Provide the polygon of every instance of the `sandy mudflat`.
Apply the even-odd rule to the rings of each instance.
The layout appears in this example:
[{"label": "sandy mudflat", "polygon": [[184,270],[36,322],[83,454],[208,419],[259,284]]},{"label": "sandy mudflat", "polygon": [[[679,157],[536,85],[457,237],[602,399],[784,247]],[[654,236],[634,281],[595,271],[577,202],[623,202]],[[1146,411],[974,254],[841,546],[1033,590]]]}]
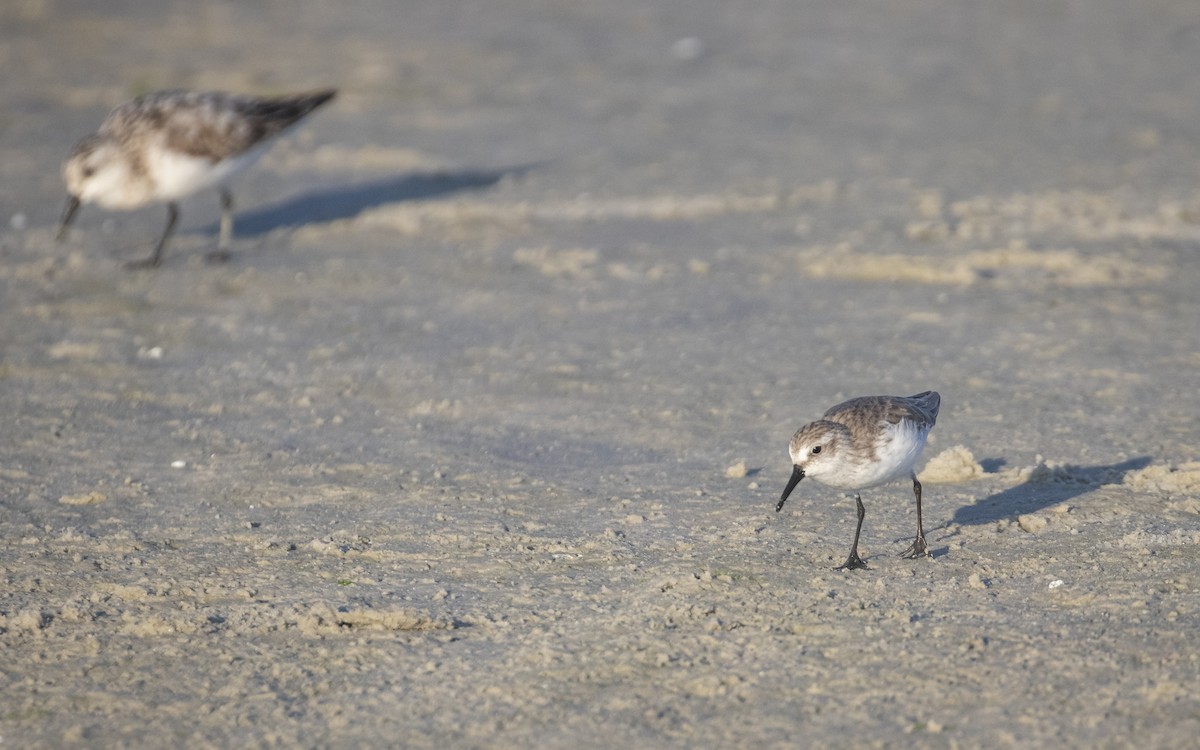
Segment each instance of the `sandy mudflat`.
[{"label": "sandy mudflat", "polygon": [[[1200,725],[1200,13],[1196,2],[586,2],[546,0],[285,3],[18,0],[0,7],[0,622],[0,746],[546,748],[630,747],[1193,747]],[[142,91],[179,85],[271,93],[336,84],[343,94],[237,181],[238,231],[231,263],[205,264],[216,237],[216,196],[185,201],[182,230],[157,273],[126,273],[121,262],[146,254],[165,217],[161,207],[121,215],[85,208],[66,244],[54,245],[63,155],[115,105]],[[922,462],[931,560],[898,560],[916,525],[910,490],[902,485],[865,492],[864,572],[835,572],[853,533],[853,501],[807,480],[778,515],[791,431],[847,396],[940,390],[943,411]]]}]

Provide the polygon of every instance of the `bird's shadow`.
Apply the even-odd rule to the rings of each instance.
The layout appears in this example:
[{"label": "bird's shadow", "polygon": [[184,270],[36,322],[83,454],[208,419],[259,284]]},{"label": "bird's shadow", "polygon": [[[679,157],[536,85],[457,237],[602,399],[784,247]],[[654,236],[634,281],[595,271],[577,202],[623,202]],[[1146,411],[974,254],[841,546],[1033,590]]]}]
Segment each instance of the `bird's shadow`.
[{"label": "bird's shadow", "polygon": [[[391,203],[423,200],[454,193],[489,188],[507,177],[522,175],[534,168],[536,163],[499,168],[407,173],[361,183],[319,189],[297,195],[280,202],[234,214],[234,235],[240,237],[260,236],[278,229],[292,229],[307,225],[354,218],[366,210]],[[215,222],[192,231],[200,233],[216,233],[218,226]]]},{"label": "bird's shadow", "polygon": [[1141,456],[1117,464],[1089,466],[1040,467],[1022,484],[999,492],[956,510],[952,521],[962,525],[979,525],[1038,511],[1094,490],[1101,486],[1121,483],[1128,472],[1144,468],[1152,462],[1150,456]]}]

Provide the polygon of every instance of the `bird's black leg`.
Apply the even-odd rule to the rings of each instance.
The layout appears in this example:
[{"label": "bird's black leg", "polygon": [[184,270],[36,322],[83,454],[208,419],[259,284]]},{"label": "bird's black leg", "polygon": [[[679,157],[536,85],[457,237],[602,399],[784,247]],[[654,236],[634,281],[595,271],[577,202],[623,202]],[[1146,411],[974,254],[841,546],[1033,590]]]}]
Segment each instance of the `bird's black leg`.
[{"label": "bird's black leg", "polygon": [[179,214],[178,205],[171,201],[168,205],[168,218],[167,223],[151,257],[145,260],[126,263],[126,269],[155,268],[159,266],[165,248],[174,230]]},{"label": "bird's black leg", "polygon": [[233,221],[233,196],[225,187],[220,190],[221,204],[221,216],[217,250],[207,254],[206,259],[210,262],[224,262],[229,260],[231,256],[229,248],[232,239]]},{"label": "bird's black leg", "polygon": [[913,489],[916,498],[917,516],[917,532],[913,543],[900,557],[911,559],[928,555],[928,550],[925,538],[923,533],[922,516],[922,487],[916,477],[915,472],[912,473]]},{"label": "bird's black leg", "polygon": [[862,525],[865,514],[865,509],[861,501],[860,495],[856,493],[857,519],[857,524],[851,549],[845,562],[834,570],[841,570],[866,569],[867,565],[859,556],[857,549]]}]

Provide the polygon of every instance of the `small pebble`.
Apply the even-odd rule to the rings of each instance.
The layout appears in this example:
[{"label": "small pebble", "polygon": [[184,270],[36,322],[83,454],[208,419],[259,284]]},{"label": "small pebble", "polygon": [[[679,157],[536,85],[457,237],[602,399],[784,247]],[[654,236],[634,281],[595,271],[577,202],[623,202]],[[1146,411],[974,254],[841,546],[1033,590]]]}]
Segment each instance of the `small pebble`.
[{"label": "small pebble", "polygon": [[704,44],[700,39],[693,37],[686,37],[678,40],[672,44],[671,53],[676,59],[684,61],[690,61],[699,58],[704,52]]}]

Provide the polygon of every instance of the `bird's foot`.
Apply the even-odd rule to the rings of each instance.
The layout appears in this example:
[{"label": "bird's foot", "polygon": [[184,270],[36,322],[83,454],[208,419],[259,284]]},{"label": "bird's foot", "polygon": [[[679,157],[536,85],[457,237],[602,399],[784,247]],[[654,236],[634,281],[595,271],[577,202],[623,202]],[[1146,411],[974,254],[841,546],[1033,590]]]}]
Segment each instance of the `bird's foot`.
[{"label": "bird's foot", "polygon": [[834,570],[841,570],[868,569],[867,564],[859,556],[856,550],[853,550],[842,565],[836,567]]},{"label": "bird's foot", "polygon": [[928,557],[930,556],[926,542],[922,534],[915,538],[911,546],[899,556],[903,558],[914,559],[924,556]]},{"label": "bird's foot", "polygon": [[210,264],[220,264],[229,262],[232,258],[232,251],[225,249],[219,249],[205,254],[205,260]]}]

